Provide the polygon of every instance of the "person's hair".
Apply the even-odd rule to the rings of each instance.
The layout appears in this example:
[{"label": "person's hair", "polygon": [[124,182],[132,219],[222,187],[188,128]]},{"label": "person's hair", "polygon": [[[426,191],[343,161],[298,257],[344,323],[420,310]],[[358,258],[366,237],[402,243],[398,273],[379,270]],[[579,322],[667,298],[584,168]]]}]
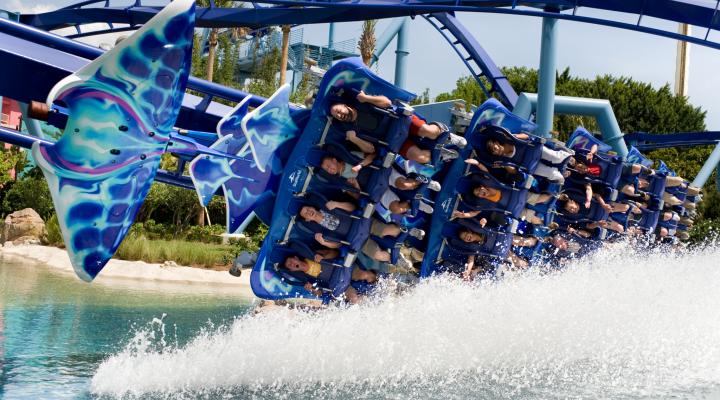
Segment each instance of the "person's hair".
[{"label": "person's hair", "polygon": [[483,188],[488,189],[488,186],[487,186],[483,184],[479,184],[475,186],[471,191],[472,196],[477,197],[475,198],[480,198],[480,196],[479,196],[475,193]]},{"label": "person's hair", "polygon": [[295,258],[299,261],[302,259],[297,255],[296,254],[292,254],[285,257],[283,261],[281,267],[287,269],[287,261],[293,258]]},{"label": "person's hair", "polygon": [[478,241],[473,243],[484,243],[486,239],[485,235],[481,233],[479,233],[467,228],[461,228],[458,232],[458,236],[459,236],[464,232],[470,233],[471,234],[476,235],[480,238],[479,239]]}]

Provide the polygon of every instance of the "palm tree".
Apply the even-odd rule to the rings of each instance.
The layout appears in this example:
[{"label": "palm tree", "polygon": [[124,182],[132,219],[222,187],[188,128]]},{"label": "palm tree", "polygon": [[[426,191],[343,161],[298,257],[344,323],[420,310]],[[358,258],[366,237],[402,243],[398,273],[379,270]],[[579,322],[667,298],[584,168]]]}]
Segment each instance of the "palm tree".
[{"label": "palm tree", "polygon": [[280,76],[280,85],[284,84],[286,80],[286,74],[288,59],[289,33],[290,35],[290,25],[282,25],[282,42],[281,53]]},{"label": "palm tree", "polygon": [[372,56],[375,49],[376,41],[375,32],[376,20],[367,20],[363,22],[362,33],[358,42],[358,48],[360,52],[363,62],[369,67],[372,61]]},{"label": "palm tree", "polygon": [[[211,28],[208,40],[208,53],[206,75],[206,80],[213,82],[215,64],[218,42],[219,28]],[[214,0],[215,7],[231,7],[235,0]],[[198,0],[196,5],[203,7],[209,7],[209,0]]]}]

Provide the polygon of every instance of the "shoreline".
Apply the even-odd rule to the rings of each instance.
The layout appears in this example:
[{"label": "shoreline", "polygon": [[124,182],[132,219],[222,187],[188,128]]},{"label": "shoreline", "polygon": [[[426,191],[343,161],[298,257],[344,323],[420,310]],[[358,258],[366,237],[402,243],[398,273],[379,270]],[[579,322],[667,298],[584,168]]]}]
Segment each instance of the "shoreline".
[{"label": "shoreline", "polygon": [[[121,280],[126,281],[130,280],[146,282],[197,285],[216,286],[227,288],[237,288],[245,294],[253,295],[249,283],[249,270],[244,270],[240,277],[235,277],[224,271],[183,266],[171,266],[141,261],[131,261],[115,259],[111,259],[93,282],[108,284]],[[71,275],[77,279],[66,250],[51,246],[33,245],[5,245],[0,248],[0,259],[7,259],[13,261],[28,261],[47,266],[54,271]]]}]

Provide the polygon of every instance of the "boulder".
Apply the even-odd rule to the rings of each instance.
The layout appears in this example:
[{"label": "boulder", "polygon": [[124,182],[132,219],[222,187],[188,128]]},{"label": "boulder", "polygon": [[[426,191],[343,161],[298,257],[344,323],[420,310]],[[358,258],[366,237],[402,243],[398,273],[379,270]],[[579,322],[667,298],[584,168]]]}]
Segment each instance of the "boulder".
[{"label": "boulder", "polygon": [[37,212],[30,208],[26,208],[12,213],[7,216],[2,227],[2,237],[0,237],[0,241],[5,242],[19,242],[26,243],[35,239],[38,243],[43,240],[46,235],[45,223]]},{"label": "boulder", "polygon": [[161,268],[176,268],[180,266],[176,263],[177,262],[171,260],[168,260],[161,264]]},{"label": "boulder", "polygon": [[41,240],[34,236],[23,236],[18,238],[11,241],[5,242],[7,243],[11,243],[14,245],[37,245],[41,244]]}]

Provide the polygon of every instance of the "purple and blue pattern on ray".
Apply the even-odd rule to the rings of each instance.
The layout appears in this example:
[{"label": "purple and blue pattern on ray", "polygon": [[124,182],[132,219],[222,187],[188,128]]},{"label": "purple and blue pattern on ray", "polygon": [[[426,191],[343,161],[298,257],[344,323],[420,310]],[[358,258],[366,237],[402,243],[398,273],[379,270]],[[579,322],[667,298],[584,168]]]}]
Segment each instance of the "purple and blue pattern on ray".
[{"label": "purple and blue pattern on ray", "polygon": [[179,111],[189,73],[194,23],[194,1],[179,0],[173,2],[135,33],[111,50],[56,85],[48,96],[48,103],[57,102],[67,107],[69,116],[63,136],[53,145],[35,143],[33,153],[48,182],[65,242],[76,272],[84,280],[91,281],[114,254],[128,230],[152,183]]},{"label": "purple and blue pattern on ray", "polygon": [[290,115],[289,105],[290,85],[284,85],[264,103],[249,113],[247,105],[250,98],[244,99],[233,111],[219,122],[217,129],[219,139],[212,145],[211,149],[244,158],[240,160],[230,160],[226,158],[209,155],[198,156],[191,164],[190,173],[202,204],[207,205],[221,185],[225,194],[227,211],[227,229],[229,233],[236,233],[243,225],[255,209],[273,198],[283,170],[283,163],[276,153],[286,143],[298,135],[299,129]]}]

